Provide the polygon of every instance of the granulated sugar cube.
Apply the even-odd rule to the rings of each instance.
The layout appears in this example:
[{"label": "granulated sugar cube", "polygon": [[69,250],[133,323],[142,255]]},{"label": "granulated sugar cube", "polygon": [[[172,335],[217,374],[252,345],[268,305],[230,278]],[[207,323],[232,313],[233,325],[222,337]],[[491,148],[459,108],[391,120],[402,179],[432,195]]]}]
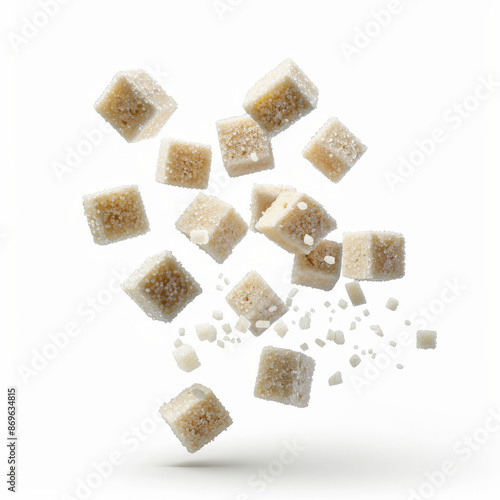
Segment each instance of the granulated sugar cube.
[{"label": "granulated sugar cube", "polygon": [[147,315],[156,320],[170,322],[198,295],[202,292],[201,287],[168,250],[148,258],[136,271],[134,271],[122,285],[122,289],[126,292]]},{"label": "granulated sugar cube", "polygon": [[270,140],[264,130],[248,115],[241,116],[218,121],[216,124],[223,163],[230,177],[236,177],[274,168],[274,159]]},{"label": "granulated sugar cube", "polygon": [[329,386],[338,385],[338,384],[342,384],[343,382],[342,376],[340,371],[337,371],[336,373],[331,376],[328,380]]},{"label": "granulated sugar cube", "polygon": [[208,340],[209,342],[213,342],[216,340],[217,334],[216,328],[212,325],[208,324],[196,324],[195,328],[197,335],[200,341]]},{"label": "granulated sugar cube", "polygon": [[170,138],[166,138],[161,141],[156,173],[156,182],[185,188],[204,189],[208,187],[212,157],[211,147],[208,145],[174,139]]},{"label": "granulated sugar cube", "polygon": [[198,244],[198,246],[210,255],[219,264],[224,262],[232,252],[234,248],[246,234],[248,227],[245,222],[232,206],[214,197],[199,193],[194,200],[176,222],[176,228],[189,238],[194,230],[202,230],[207,231],[208,237],[208,242],[204,244]]},{"label": "granulated sugar cube", "polygon": [[197,355],[193,347],[187,344],[183,344],[175,349],[173,353],[174,358],[177,364],[180,369],[186,372],[190,372],[201,366]]},{"label": "granulated sugar cube", "polygon": [[84,212],[95,243],[104,245],[124,240],[145,234],[149,231],[149,223],[140,193],[136,185],[131,185],[106,190],[84,196],[83,200]]},{"label": "granulated sugar cube", "polygon": [[366,231],[360,232],[345,233],[343,240],[343,262],[342,273],[345,277],[357,280],[378,280],[382,281],[403,278],[405,271],[405,241],[402,234],[391,232],[382,232]]},{"label": "granulated sugar cube", "polygon": [[308,406],[313,375],[315,367],[314,359],[302,353],[290,350],[268,346],[263,349],[260,360],[254,394],[258,398],[303,408]]},{"label": "granulated sugar cube", "polygon": [[194,384],[182,392],[168,403],[164,404],[160,409],[160,414],[172,430],[181,443],[190,453],[194,453],[210,442],[232,424],[232,420],[228,412],[210,389],[200,384]]},{"label": "granulated sugar cube", "polygon": [[119,71],[95,104],[96,111],[128,142],[134,142],[155,137],[177,108],[177,104],[161,87],[152,77],[142,70]]},{"label": "granulated sugar cube", "polygon": [[[302,254],[295,254],[291,282],[294,284],[316,288],[327,291],[331,290],[336,284],[340,276],[342,257],[342,245],[336,242],[327,240],[323,240],[313,251],[306,255]],[[330,256],[336,260],[332,263],[326,259]],[[328,301],[329,306],[331,305]]]},{"label": "granulated sugar cube", "polygon": [[437,331],[418,330],[416,334],[417,342],[417,349],[435,349],[437,344]]},{"label": "granulated sugar cube", "polygon": [[340,181],[344,176],[354,165],[366,151],[366,146],[361,143],[358,138],[351,133],[337,118],[331,118],[326,123],[316,134],[311,140],[304,150],[302,155],[330,180],[336,183]]},{"label": "granulated sugar cube", "polygon": [[[280,298],[257,272],[251,271],[231,290],[226,299],[231,308],[239,315],[247,319],[250,323],[249,329],[255,335],[259,335],[268,328],[258,328],[256,323],[260,321],[268,321],[269,325],[275,322],[287,312],[288,308]],[[270,310],[274,305],[277,309]]]},{"label": "granulated sugar cube", "polygon": [[243,104],[245,110],[263,129],[271,135],[279,133],[310,112],[316,107],[319,93],[318,89],[298,66],[291,59],[287,59],[257,82],[248,92]]},{"label": "granulated sugar cube", "polygon": [[352,305],[355,306],[366,304],[366,299],[360,285],[358,281],[354,281],[349,283],[345,284],[345,287]]},{"label": "granulated sugar cube", "polygon": [[[326,235],[336,228],[336,222],[326,211],[323,206],[305,194],[294,192],[282,192],[257,222],[255,226],[257,230],[286,250],[291,253],[308,254],[312,252]],[[304,210],[299,208],[298,204],[304,202],[308,207]]]},{"label": "granulated sugar cube", "polygon": [[399,306],[399,302],[398,300],[393,298],[389,298],[386,304],[386,306],[389,310],[394,311],[396,311],[398,306]]},{"label": "granulated sugar cube", "polygon": [[251,218],[249,226],[252,231],[256,231],[255,225],[264,213],[282,192],[291,191],[296,191],[293,187],[277,185],[261,184],[254,184],[251,197]]}]

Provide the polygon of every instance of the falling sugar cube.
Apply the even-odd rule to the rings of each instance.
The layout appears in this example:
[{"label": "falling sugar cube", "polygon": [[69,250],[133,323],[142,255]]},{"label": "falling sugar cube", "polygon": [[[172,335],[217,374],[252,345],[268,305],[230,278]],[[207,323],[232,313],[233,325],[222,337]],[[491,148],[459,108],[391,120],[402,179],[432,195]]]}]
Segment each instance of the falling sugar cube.
[{"label": "falling sugar cube", "polygon": [[437,344],[437,331],[418,330],[416,334],[417,340],[417,349],[435,349]]}]

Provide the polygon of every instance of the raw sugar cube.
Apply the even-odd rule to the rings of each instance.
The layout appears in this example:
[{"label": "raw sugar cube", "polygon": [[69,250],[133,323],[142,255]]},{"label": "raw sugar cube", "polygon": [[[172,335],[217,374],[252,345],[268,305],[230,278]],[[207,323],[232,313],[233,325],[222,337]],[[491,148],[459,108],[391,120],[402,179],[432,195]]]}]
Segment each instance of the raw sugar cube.
[{"label": "raw sugar cube", "polygon": [[294,187],[264,184],[254,184],[251,197],[251,220],[249,226],[252,231],[256,231],[255,225],[264,213],[272,204],[281,193],[287,191],[295,191]]},{"label": "raw sugar cube", "polygon": [[160,183],[187,188],[204,189],[208,187],[212,157],[211,146],[192,142],[188,142],[169,138],[161,140],[159,155],[157,163],[156,181]]},{"label": "raw sugar cube", "polygon": [[174,358],[177,364],[180,369],[186,372],[190,372],[201,366],[197,355],[193,347],[187,344],[183,344],[175,349],[173,353]]},{"label": "raw sugar cube", "polygon": [[[366,299],[360,285],[358,281],[354,281],[349,283],[345,284],[345,287],[352,305],[355,306],[366,304]],[[369,313],[364,315],[367,316]]]},{"label": "raw sugar cube", "polygon": [[136,185],[131,185],[106,190],[84,196],[83,201],[84,210],[95,244],[104,245],[124,240],[145,234],[149,231],[149,222],[144,207],[142,198]]},{"label": "raw sugar cube", "polygon": [[[240,316],[242,316],[250,322],[249,330],[255,335],[259,335],[288,311],[288,308],[279,297],[257,272],[251,271],[231,290],[226,299],[231,308]],[[257,322],[266,321],[270,324],[265,328],[257,328]]]},{"label": "raw sugar cube", "polygon": [[233,423],[228,412],[210,389],[200,384],[195,384],[183,391],[169,402],[164,404],[160,409],[160,414],[189,453],[194,453],[213,440]]},{"label": "raw sugar cube", "polygon": [[204,244],[198,244],[199,247],[210,255],[219,264],[224,262],[232,252],[234,248],[244,236],[249,228],[245,222],[232,206],[214,197],[199,193],[194,200],[176,222],[176,228],[190,239],[192,231],[196,231],[203,230],[207,232],[208,238],[208,242]]},{"label": "raw sugar cube", "polygon": [[200,286],[169,251],[165,251],[148,258],[136,271],[134,271],[121,286],[121,287],[144,312],[153,319],[168,322],[172,321],[202,290]]},{"label": "raw sugar cube", "polygon": [[94,105],[97,112],[128,142],[134,142],[155,137],[177,108],[177,104],[148,73],[142,70],[130,70],[117,73]]},{"label": "raw sugar cube", "polygon": [[[327,234],[336,228],[336,222],[320,204],[305,194],[294,192],[282,192],[257,222],[255,226],[257,230],[287,251],[292,253],[309,254],[316,248]],[[304,210],[302,203],[307,206]]]},{"label": "raw sugar cube", "polygon": [[303,152],[303,156],[308,160],[321,172],[330,180],[336,183],[340,181],[344,176],[354,165],[366,151],[367,147],[360,142],[337,118],[330,118],[311,140]]},{"label": "raw sugar cube", "polygon": [[312,381],[315,365],[314,359],[302,353],[286,349],[268,346],[263,349],[260,360],[254,392],[255,397],[303,408],[308,406]]},{"label": "raw sugar cube", "polygon": [[417,349],[435,349],[437,344],[437,331],[418,330],[416,334],[417,338]]},{"label": "raw sugar cube", "polygon": [[274,161],[272,149],[269,138],[265,132],[249,115],[241,116],[218,121],[216,124],[223,163],[230,177],[236,177],[274,168]]},{"label": "raw sugar cube", "polygon": [[405,241],[402,234],[393,232],[385,232],[366,231],[345,233],[343,240],[343,260],[342,273],[345,277],[357,280],[363,280],[382,281],[403,278],[405,271]]},{"label": "raw sugar cube", "polygon": [[[295,254],[292,272],[291,282],[294,284],[316,288],[328,291],[334,287],[340,276],[342,257],[342,244],[327,240],[323,240],[313,251],[306,255],[302,254]],[[334,257],[333,261],[327,257]]]},{"label": "raw sugar cube", "polygon": [[293,60],[287,59],[277,67],[262,78],[248,91],[243,104],[245,111],[270,135],[276,135],[313,110],[317,105],[319,90]]}]

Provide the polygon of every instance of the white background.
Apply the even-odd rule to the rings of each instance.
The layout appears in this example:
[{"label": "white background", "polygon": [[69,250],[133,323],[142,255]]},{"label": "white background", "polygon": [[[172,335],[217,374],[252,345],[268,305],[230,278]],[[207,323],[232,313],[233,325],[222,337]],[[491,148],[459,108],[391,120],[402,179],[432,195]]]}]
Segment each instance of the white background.
[{"label": "white background", "polygon": [[[1,324],[4,385],[18,385],[19,498],[84,498],[76,485],[91,478],[90,498],[128,499],[205,498],[408,499],[412,488],[439,500],[499,499],[500,432],[481,432],[490,411],[500,411],[498,347],[498,182],[499,87],[478,103],[473,97],[481,78],[500,81],[498,23],[500,11],[494,1],[403,0],[385,28],[375,23],[373,13],[395,5],[387,0],[361,1],[164,1],[72,0],[20,43],[25,21],[44,20],[39,2],[6,0],[2,10],[3,108],[2,133],[9,156],[2,161],[0,233],[2,300]],[[291,184],[322,202],[339,224],[332,237],[339,241],[344,230],[375,229],[402,231],[407,240],[407,273],[403,281],[363,284],[371,314],[351,333],[347,327],[361,309],[335,313],[332,324],[322,302],[346,298],[343,278],[330,294],[302,287],[294,302],[302,309],[283,318],[290,326],[307,308],[316,308],[310,331],[293,330],[282,340],[271,330],[230,350],[197,341],[193,324],[210,321],[213,309],[220,309],[232,325],[236,319],[216,286],[220,271],[234,283],[254,268],[280,293],[287,294],[292,257],[260,235],[250,233],[221,267],[174,229],[174,222],[196,192],[155,183],[154,175],[160,138],[169,136],[213,145],[212,193],[231,203],[248,221],[250,191],[254,182]],[[276,169],[228,181],[221,163],[214,121],[242,113],[241,103],[249,86],[287,57],[292,57],[320,89],[319,108],[273,140]],[[71,171],[56,175],[57,166],[102,123],[92,105],[118,70],[148,67],[180,106],[157,138],[130,145],[111,131]],[[166,249],[174,252],[205,290],[172,324],[152,322],[116,285],[148,256]],[[232,415],[234,426],[193,456],[187,453],[164,422],[154,422],[159,405],[196,381],[211,387]],[[81,206],[82,195],[106,188],[137,182],[143,195],[152,231],[143,237],[103,247],[93,243]],[[253,398],[253,388],[260,350],[267,344],[297,349],[305,341],[317,363],[309,408],[299,409]],[[369,148],[364,157],[339,184],[330,183],[300,155],[304,145],[330,116],[338,116]],[[412,343],[376,379],[357,391],[352,376],[362,376],[368,360],[354,370],[347,364],[355,345],[380,352],[388,340],[424,324],[438,331],[438,350],[417,352]],[[438,127],[445,131],[446,140],[392,191],[385,177]],[[179,326],[188,329],[185,339],[197,349],[203,367],[187,375],[176,367],[171,353]],[[299,456],[262,489],[250,478],[261,469],[277,471],[284,441],[299,444]],[[453,461],[457,471],[433,492],[422,483],[446,461]],[[329,326],[346,331],[346,345],[315,346],[314,338],[325,338]],[[74,324],[80,333],[54,354],[50,338]],[[341,44],[353,44],[369,24],[370,42],[348,61]],[[104,480],[95,475],[94,463],[108,462],[110,454],[122,460]],[[488,440],[468,455],[461,441],[472,435]],[[329,388],[327,378],[337,370],[343,371],[344,385]],[[383,307],[391,295],[402,302],[396,314]],[[387,334],[380,340],[368,328],[378,322]],[[461,284],[459,294],[446,293],[447,280]],[[107,302],[96,314],[88,313],[93,299]],[[421,308],[438,310],[431,321],[423,320]],[[470,109],[466,118],[455,118],[464,101]],[[23,377],[19,371],[34,364],[37,370]],[[131,434],[142,425],[140,445]],[[36,357],[43,352],[54,356],[45,363]],[[402,324],[408,317],[415,319],[411,328]]]}]

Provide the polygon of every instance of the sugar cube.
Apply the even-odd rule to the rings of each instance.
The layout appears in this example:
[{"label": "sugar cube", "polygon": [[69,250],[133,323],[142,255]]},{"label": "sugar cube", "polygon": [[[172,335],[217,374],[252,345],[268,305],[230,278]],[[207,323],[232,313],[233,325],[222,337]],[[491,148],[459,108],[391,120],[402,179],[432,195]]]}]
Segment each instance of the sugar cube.
[{"label": "sugar cube", "polygon": [[366,304],[366,299],[360,285],[358,281],[354,281],[349,283],[345,284],[345,287],[352,305],[355,306]]},{"label": "sugar cube", "polygon": [[[309,254],[316,248],[327,234],[336,228],[336,222],[320,204],[305,194],[287,191],[280,194],[258,221],[255,226],[257,230],[286,250],[292,253]],[[307,202],[308,209],[302,211],[297,204],[301,202]],[[312,238],[312,245],[310,241],[308,238]],[[308,236],[305,242],[304,237]]]},{"label": "sugar cube", "polygon": [[314,359],[302,353],[286,349],[267,346],[262,350],[254,393],[258,398],[304,408],[308,406],[312,381],[315,365]]},{"label": "sugar cube", "polygon": [[216,328],[212,325],[208,324],[196,324],[195,328],[197,335],[200,341],[208,340],[209,342],[213,342],[216,340],[217,334]]},{"label": "sugar cube", "polygon": [[224,262],[232,252],[234,248],[246,234],[248,226],[232,206],[214,197],[199,193],[194,200],[176,222],[176,228],[189,238],[193,230],[203,230],[208,232],[208,242],[204,244],[198,244],[199,247],[210,255],[219,264]]},{"label": "sugar cube", "polygon": [[88,224],[95,243],[100,245],[104,245],[124,240],[145,234],[149,231],[149,223],[140,193],[136,185],[131,185],[110,189],[87,195],[83,197],[83,205]]},{"label": "sugar cube", "polygon": [[243,104],[245,110],[261,127],[271,135],[279,133],[310,112],[316,107],[319,93],[318,89],[298,66],[291,59],[287,59],[257,82],[248,92]]},{"label": "sugar cube", "polygon": [[303,156],[308,160],[321,172],[330,180],[336,183],[340,181],[344,176],[354,165],[366,151],[367,147],[360,142],[358,138],[351,133],[337,118],[331,118],[326,123],[315,135],[303,151]]},{"label": "sugar cube", "polygon": [[236,117],[218,121],[216,124],[223,163],[230,177],[236,177],[274,168],[274,159],[270,140],[264,130],[248,115]]},{"label": "sugar cube", "polygon": [[134,271],[120,287],[128,294],[145,313],[153,319],[168,322],[172,321],[202,290],[200,286],[169,251],[165,251],[148,258],[136,271]]},{"label": "sugar cube", "polygon": [[416,334],[417,338],[417,349],[435,349],[437,344],[437,331],[418,330]]},{"label": "sugar cube", "polygon": [[175,349],[173,353],[174,358],[177,364],[180,369],[186,372],[190,372],[201,366],[200,362],[196,353],[193,347],[187,344],[183,344]]},{"label": "sugar cube", "polygon": [[[226,299],[231,308],[239,315],[247,319],[250,323],[249,329],[255,335],[259,335],[268,328],[258,328],[256,323],[260,321],[266,321],[272,324],[287,312],[288,308],[279,297],[257,272],[251,271],[231,290]],[[276,306],[276,310],[268,311],[272,306]]]},{"label": "sugar cube", "polygon": [[160,408],[160,414],[172,430],[181,443],[190,453],[194,453],[210,442],[233,423],[228,412],[210,389],[200,384],[195,384],[183,391],[177,396]]},{"label": "sugar cube", "polygon": [[403,277],[405,272],[405,241],[402,234],[391,232],[382,232],[367,231],[361,232],[344,233],[343,241],[343,262],[342,273],[345,277],[358,280],[391,280]]},{"label": "sugar cube", "polygon": [[249,226],[252,231],[256,231],[255,225],[264,213],[282,192],[291,191],[295,191],[294,187],[287,186],[263,184],[254,184],[251,197],[251,220]]},{"label": "sugar cube", "polygon": [[155,137],[177,108],[176,103],[149,74],[142,70],[130,70],[117,73],[94,105],[97,112],[128,142],[134,142]]}]

